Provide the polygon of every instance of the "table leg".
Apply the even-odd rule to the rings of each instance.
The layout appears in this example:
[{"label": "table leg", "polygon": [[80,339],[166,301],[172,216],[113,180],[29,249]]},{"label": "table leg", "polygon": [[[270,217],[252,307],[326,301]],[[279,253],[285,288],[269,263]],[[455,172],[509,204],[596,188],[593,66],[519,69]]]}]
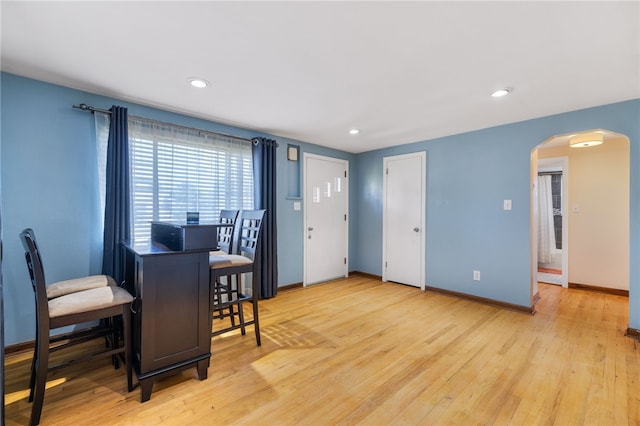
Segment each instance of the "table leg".
[{"label": "table leg", "polygon": [[146,378],[148,379],[144,379],[140,380],[141,396],[141,402],[143,403],[149,400],[151,396],[152,389],[154,382],[155,381],[151,378]]},{"label": "table leg", "polygon": [[207,378],[209,361],[209,358],[197,362],[197,376],[198,380],[203,380]]}]

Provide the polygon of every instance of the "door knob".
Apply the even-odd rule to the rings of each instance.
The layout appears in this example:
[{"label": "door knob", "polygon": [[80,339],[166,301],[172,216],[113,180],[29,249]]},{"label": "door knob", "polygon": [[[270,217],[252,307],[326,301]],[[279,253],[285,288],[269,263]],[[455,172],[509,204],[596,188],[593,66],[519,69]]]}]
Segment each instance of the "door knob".
[{"label": "door knob", "polygon": [[310,226],[308,227],[308,231],[312,231],[314,228]]},{"label": "door knob", "polygon": [[415,227],[414,226],[413,231],[417,233],[418,231],[419,233],[420,229],[419,227]]}]

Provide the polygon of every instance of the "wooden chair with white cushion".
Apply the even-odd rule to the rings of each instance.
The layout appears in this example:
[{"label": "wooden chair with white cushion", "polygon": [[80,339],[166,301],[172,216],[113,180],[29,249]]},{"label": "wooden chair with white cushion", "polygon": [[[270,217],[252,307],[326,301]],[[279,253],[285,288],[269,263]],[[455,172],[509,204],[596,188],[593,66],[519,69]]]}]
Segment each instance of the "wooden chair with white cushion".
[{"label": "wooden chair with white cushion", "polygon": [[[216,251],[210,251],[210,256],[215,256],[232,254],[234,247],[234,238],[237,231],[236,227],[239,210],[234,210],[224,209],[220,211],[219,223],[228,225],[218,228],[217,244],[218,246]],[[220,277],[211,290],[218,293],[216,297],[218,298],[222,297],[222,293],[226,292],[229,284],[234,277],[228,275],[223,282]],[[234,305],[230,305],[226,308],[230,311],[226,314],[222,308],[218,309],[216,317],[220,319],[228,317],[235,326],[235,318]]]},{"label": "wooden chair with white cushion", "polygon": [[[215,255],[210,255],[210,285],[212,318],[221,318],[220,313],[224,308],[236,306],[237,310],[232,317],[231,325],[214,331],[212,322],[212,337],[239,328],[242,334],[246,334],[246,325],[253,325],[255,330],[257,346],[261,346],[258,312],[258,303],[257,272],[255,259],[259,257],[259,244],[265,210],[241,210],[237,224],[238,230],[235,254]],[[251,293],[243,290],[241,284],[241,276],[245,273],[252,273]],[[253,308],[253,316],[251,320],[245,321],[243,306],[244,302],[251,303]],[[236,280],[228,280],[224,287],[220,282],[220,277],[226,277],[234,275]],[[239,322],[235,323],[234,315],[238,316]],[[221,316],[228,316],[231,314],[225,313]]]},{"label": "wooden chair with white cushion", "polygon": [[[36,315],[36,331],[35,348],[31,372],[29,401],[33,403],[30,421],[31,425],[39,424],[42,410],[47,374],[82,361],[87,361],[102,357],[111,357],[124,354],[126,369],[128,391],[133,390],[131,343],[131,313],[130,306],[133,298],[125,289],[118,287],[111,276],[99,275],[58,282],[47,287],[40,252],[32,229],[26,229],[19,235],[25,250],[25,257],[35,297]],[[95,338],[109,336],[105,350],[88,354],[53,365],[49,365],[49,352],[57,351]],[[50,337],[50,330],[68,326],[82,324],[101,320],[98,326]],[[120,332],[114,329],[120,323],[114,319],[122,317],[124,343],[120,344]]]}]

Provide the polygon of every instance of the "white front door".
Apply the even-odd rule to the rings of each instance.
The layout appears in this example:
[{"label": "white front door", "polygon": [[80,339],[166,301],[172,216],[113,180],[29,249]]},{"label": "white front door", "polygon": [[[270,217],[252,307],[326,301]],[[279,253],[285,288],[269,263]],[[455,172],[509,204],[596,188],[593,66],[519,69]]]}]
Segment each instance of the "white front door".
[{"label": "white front door", "polygon": [[304,251],[304,285],[306,285],[348,276],[348,161],[304,153],[304,234],[305,238]]},{"label": "white front door", "polygon": [[425,221],[426,173],[426,152],[409,154],[384,158],[383,211],[383,281],[391,281],[415,286],[425,290]]}]

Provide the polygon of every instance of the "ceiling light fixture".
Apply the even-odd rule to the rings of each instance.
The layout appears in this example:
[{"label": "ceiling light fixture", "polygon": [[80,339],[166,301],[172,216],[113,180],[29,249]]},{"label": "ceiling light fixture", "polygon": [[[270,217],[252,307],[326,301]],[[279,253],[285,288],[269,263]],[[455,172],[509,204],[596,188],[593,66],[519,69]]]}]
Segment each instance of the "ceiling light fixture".
[{"label": "ceiling light fixture", "polygon": [[352,129],[348,132],[352,135],[358,134],[359,132],[359,130],[357,129]]},{"label": "ceiling light fixture", "polygon": [[601,134],[594,133],[588,134],[578,135],[570,139],[570,147],[575,148],[589,147],[598,145],[602,144],[604,140],[604,136]]},{"label": "ceiling light fixture", "polygon": [[491,96],[495,98],[502,97],[510,93],[512,91],[509,89],[504,88],[506,89],[500,89],[495,91],[491,93]]},{"label": "ceiling light fixture", "polygon": [[194,87],[199,88],[204,88],[210,85],[209,84],[206,80],[200,78],[194,77],[189,77],[188,80],[189,84]]}]

